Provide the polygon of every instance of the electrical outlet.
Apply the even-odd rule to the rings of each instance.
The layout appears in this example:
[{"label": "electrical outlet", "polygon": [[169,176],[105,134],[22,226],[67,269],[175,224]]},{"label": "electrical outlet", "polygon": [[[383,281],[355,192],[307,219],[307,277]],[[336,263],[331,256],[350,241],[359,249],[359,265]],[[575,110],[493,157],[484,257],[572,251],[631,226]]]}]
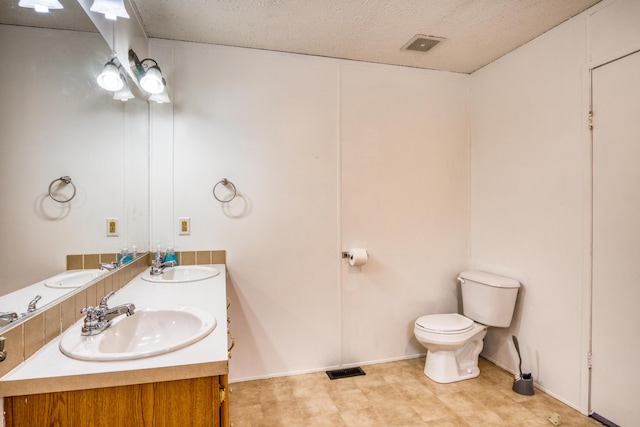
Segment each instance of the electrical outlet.
[{"label": "electrical outlet", "polygon": [[107,218],[106,221],[106,236],[109,237],[118,237],[119,233],[119,222],[118,218]]},{"label": "electrical outlet", "polygon": [[180,217],[179,220],[179,235],[190,235],[191,230],[190,225],[190,218],[188,217]]}]

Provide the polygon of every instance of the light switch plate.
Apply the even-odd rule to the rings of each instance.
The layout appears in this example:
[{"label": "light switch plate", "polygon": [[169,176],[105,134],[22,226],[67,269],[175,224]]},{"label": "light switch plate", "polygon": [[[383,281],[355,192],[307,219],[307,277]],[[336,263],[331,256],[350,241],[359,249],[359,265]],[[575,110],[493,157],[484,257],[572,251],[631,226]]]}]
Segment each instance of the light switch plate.
[{"label": "light switch plate", "polygon": [[190,223],[190,218],[188,217],[180,217],[179,220],[179,235],[190,235],[191,230]]},{"label": "light switch plate", "polygon": [[107,218],[106,221],[106,236],[109,237],[118,237],[119,233],[119,219],[117,218]]}]

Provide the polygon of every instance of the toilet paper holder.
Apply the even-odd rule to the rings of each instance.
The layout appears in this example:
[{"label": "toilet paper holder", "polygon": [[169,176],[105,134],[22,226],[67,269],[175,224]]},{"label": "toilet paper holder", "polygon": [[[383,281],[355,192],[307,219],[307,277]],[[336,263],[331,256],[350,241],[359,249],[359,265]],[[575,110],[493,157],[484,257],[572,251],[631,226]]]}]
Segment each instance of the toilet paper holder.
[{"label": "toilet paper holder", "polygon": [[368,251],[363,248],[353,248],[350,250],[341,252],[342,258],[348,260],[349,265],[356,267],[360,267],[367,263],[368,259]]},{"label": "toilet paper holder", "polygon": [[350,251],[345,251],[341,252],[341,257],[344,259],[350,258],[351,256],[351,255]]}]

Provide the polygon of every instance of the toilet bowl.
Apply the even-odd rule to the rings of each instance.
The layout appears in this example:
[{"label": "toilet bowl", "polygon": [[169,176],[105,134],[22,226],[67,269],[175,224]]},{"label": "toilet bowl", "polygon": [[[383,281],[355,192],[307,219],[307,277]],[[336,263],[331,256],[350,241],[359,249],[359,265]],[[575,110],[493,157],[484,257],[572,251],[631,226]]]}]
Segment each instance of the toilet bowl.
[{"label": "toilet bowl", "polygon": [[422,316],[415,321],[414,334],[421,345],[427,349],[427,359],[424,370],[426,376],[439,383],[448,383],[477,377],[480,372],[478,365],[478,357],[483,347],[483,341],[488,327],[475,322],[457,313],[439,314]]},{"label": "toilet bowl", "polygon": [[447,383],[474,378],[479,375],[478,358],[483,348],[484,340],[488,327],[508,327],[511,322],[520,283],[516,280],[477,271],[468,271],[460,274],[458,280],[460,281],[464,315],[456,313],[423,315],[415,321],[414,334],[419,343],[427,350],[424,372],[427,377],[439,383]]}]

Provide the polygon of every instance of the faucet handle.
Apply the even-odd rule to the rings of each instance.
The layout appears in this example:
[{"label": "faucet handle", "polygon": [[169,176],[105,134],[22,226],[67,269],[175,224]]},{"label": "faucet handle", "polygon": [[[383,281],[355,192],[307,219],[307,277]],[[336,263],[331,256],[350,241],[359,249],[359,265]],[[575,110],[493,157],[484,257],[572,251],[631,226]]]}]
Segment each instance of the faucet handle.
[{"label": "faucet handle", "polygon": [[115,291],[112,291],[103,297],[100,303],[99,308],[104,310],[108,309],[108,304],[107,300],[112,296],[114,295]]},{"label": "faucet handle", "polygon": [[42,298],[41,295],[37,295],[29,302],[27,312],[30,313],[35,311],[37,307],[36,306],[37,302]]},{"label": "faucet handle", "polygon": [[90,306],[82,309],[81,313],[86,315],[81,331],[83,335],[92,335],[94,330],[98,328],[100,324],[100,317],[99,313],[100,309]]},{"label": "faucet handle", "polygon": [[92,306],[82,308],[81,313],[86,315],[84,322],[85,325],[83,329],[90,327],[90,325],[94,325],[99,319],[101,310]]}]

